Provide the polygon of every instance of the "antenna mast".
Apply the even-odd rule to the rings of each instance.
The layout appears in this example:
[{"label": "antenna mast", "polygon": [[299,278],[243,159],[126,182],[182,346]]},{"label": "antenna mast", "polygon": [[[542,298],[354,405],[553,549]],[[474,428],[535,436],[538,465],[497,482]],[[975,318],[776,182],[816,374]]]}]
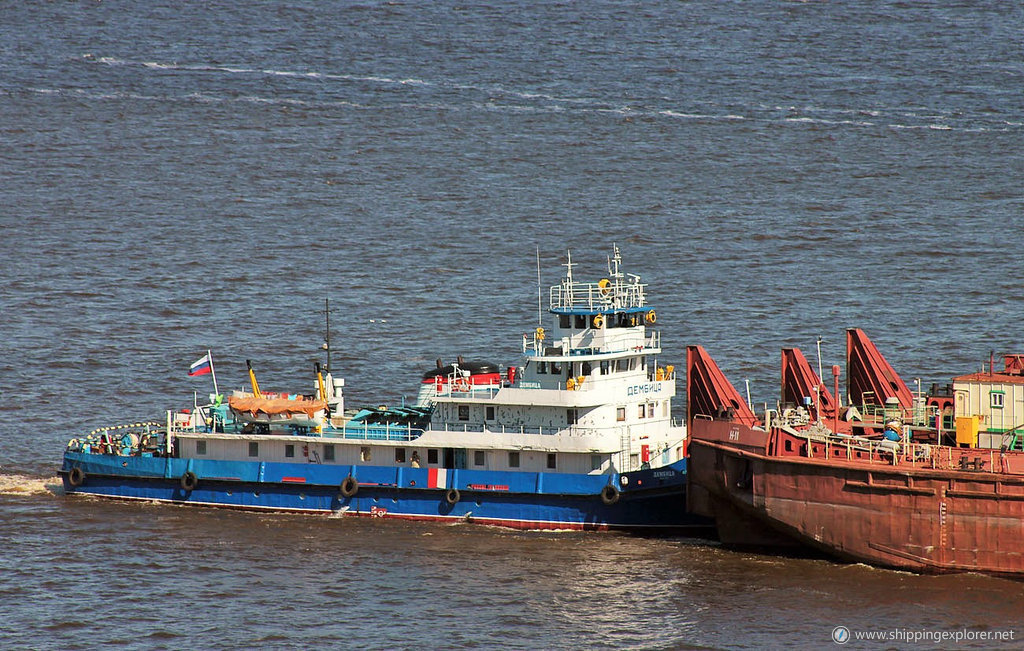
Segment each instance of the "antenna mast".
[{"label": "antenna mast", "polygon": [[326,349],[326,364],[324,370],[329,373],[331,365],[330,332],[330,319],[329,298],[325,298],[326,331],[324,348]]},{"label": "antenna mast", "polygon": [[541,276],[539,252],[539,243],[536,248],[537,283],[538,299],[538,326],[542,325],[543,318],[542,313],[542,299]]}]

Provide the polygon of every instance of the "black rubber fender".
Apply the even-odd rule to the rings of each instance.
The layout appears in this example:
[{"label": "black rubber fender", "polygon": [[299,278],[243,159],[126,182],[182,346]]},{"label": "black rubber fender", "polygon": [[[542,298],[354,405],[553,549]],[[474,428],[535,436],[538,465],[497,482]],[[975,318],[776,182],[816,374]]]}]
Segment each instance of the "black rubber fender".
[{"label": "black rubber fender", "polygon": [[446,492],[445,497],[445,501],[450,505],[454,505],[460,501],[461,497],[459,490],[455,488],[451,488]]},{"label": "black rubber fender", "polygon": [[602,502],[606,505],[612,505],[618,502],[620,497],[620,492],[614,485],[608,484],[600,492]]},{"label": "black rubber fender", "polygon": [[86,473],[81,468],[76,466],[69,472],[68,478],[69,484],[73,487],[81,486],[86,481]]},{"label": "black rubber fender", "polygon": [[358,492],[359,486],[358,481],[353,476],[349,475],[341,482],[340,491],[342,496],[348,498],[355,496]]},{"label": "black rubber fender", "polygon": [[187,471],[180,477],[180,486],[183,491],[190,492],[198,487],[198,477],[193,471]]}]

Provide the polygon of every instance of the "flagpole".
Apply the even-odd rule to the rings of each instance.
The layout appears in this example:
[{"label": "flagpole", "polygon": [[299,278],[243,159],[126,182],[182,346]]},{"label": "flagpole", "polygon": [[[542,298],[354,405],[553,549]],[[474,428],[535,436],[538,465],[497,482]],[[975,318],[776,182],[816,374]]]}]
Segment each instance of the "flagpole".
[{"label": "flagpole", "polygon": [[207,355],[210,362],[211,373],[214,385],[215,391],[215,395],[220,395],[217,383],[212,356],[210,349],[208,349]]}]

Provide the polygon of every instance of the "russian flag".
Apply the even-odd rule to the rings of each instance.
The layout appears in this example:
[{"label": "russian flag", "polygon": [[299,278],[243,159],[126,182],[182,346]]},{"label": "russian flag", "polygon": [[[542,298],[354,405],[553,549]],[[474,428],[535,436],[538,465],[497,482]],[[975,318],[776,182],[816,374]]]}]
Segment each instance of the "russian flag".
[{"label": "russian flag", "polygon": [[210,355],[208,354],[198,360],[192,363],[188,375],[191,376],[196,376],[210,374],[212,370]]}]

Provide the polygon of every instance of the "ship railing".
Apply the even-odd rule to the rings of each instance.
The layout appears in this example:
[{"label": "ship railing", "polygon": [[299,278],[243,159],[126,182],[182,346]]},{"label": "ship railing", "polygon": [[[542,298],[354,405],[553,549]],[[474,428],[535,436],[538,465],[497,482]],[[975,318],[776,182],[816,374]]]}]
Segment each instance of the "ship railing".
[{"label": "ship railing", "polygon": [[599,428],[570,425],[561,427],[553,426],[545,427],[541,426],[535,427],[528,427],[524,426],[512,427],[503,425],[496,427],[481,426],[476,424],[462,423],[463,424],[445,422],[433,425],[431,429],[439,431],[458,433],[502,434],[535,434],[544,435],[567,434],[571,436],[595,436],[603,433],[625,431],[624,427]]},{"label": "ship railing", "polygon": [[617,277],[609,284],[602,285],[596,282],[578,282],[564,283],[550,288],[550,306],[552,310],[582,310],[590,312],[598,312],[614,310],[638,309],[646,306],[646,284],[635,282],[624,282]]},{"label": "ship railing", "polygon": [[804,455],[815,459],[857,461],[890,466],[898,466],[939,470],[954,470],[976,472],[1024,474],[1024,468],[1011,467],[1008,457],[1003,450],[987,448],[957,448],[926,443],[915,443],[907,440],[895,441],[817,433],[813,431],[801,432],[801,437],[807,439]]},{"label": "ship railing", "polygon": [[415,428],[408,424],[403,425],[395,423],[373,424],[363,423],[361,428],[357,425],[348,424],[343,428],[324,428],[323,433],[324,437],[347,439],[394,441],[405,442],[412,441],[420,437],[425,431],[421,428]]},{"label": "ship railing", "polygon": [[546,336],[536,332],[529,334],[524,334],[522,340],[522,350],[523,354],[531,353],[535,356],[556,356],[561,357],[586,356],[590,355],[595,356],[601,355],[610,356],[628,352],[652,354],[661,348],[660,332],[652,330],[642,344],[635,345],[603,346],[575,346],[569,337],[563,338],[554,345],[545,345]]},{"label": "ship railing", "polygon": [[936,418],[940,412],[939,406],[922,404],[907,408],[897,405],[886,406],[873,403],[863,403],[858,408],[865,423],[881,425],[893,420],[898,420],[905,424],[917,426],[934,426]]}]

